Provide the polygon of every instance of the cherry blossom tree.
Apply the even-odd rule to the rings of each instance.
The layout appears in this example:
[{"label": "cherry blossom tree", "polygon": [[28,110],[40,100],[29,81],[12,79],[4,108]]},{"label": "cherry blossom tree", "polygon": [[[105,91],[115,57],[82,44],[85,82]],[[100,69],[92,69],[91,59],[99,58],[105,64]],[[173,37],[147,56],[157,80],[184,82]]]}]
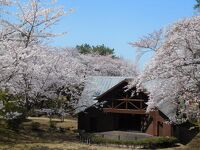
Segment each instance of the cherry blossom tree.
[{"label": "cherry blossom tree", "polygon": [[89,75],[93,75],[112,76],[137,76],[137,72],[135,69],[135,65],[132,63],[122,59],[123,58],[113,58],[113,56],[112,55],[104,56],[93,54],[89,54],[87,55],[81,55],[81,58],[82,62],[86,67],[86,74]]},{"label": "cherry blossom tree", "polygon": [[164,36],[164,29],[160,29],[160,30],[152,32],[153,33],[148,34],[145,36],[144,36],[137,41],[133,42],[129,42],[129,46],[130,45],[134,48],[136,48],[136,54],[137,52],[136,59],[136,63],[139,62],[139,61],[143,55],[149,52],[155,52],[159,49],[163,42]]},{"label": "cherry blossom tree", "polygon": [[86,77],[90,75],[97,75],[128,76],[136,74],[132,64],[120,59],[113,59],[112,56],[101,56],[83,55],[79,53],[76,49],[59,49],[53,48],[46,46],[35,45],[30,47],[24,48],[18,48],[12,47],[3,52],[1,56],[0,54],[1,72],[0,74],[1,80],[0,84],[3,89],[8,89],[11,94],[21,97],[18,101],[20,105],[24,106],[28,111],[36,104],[42,101],[45,101],[58,99],[64,96],[69,98],[70,102],[75,102],[78,100],[81,93],[81,90]]},{"label": "cherry blossom tree", "polygon": [[168,27],[165,34],[165,38],[161,46],[156,50],[155,55],[152,59],[150,63],[144,70],[140,77],[138,85],[151,85],[148,89],[150,93],[150,98],[148,104],[149,110],[153,109],[159,105],[159,103],[165,102],[167,101],[171,103],[176,106],[176,115],[169,119],[176,122],[181,122],[185,121],[189,119],[196,119],[200,117],[200,27],[199,23],[200,19],[200,16],[196,16],[191,18],[187,18],[177,22]]},{"label": "cherry blossom tree", "polygon": [[[69,48],[61,48],[51,47],[46,44],[46,40],[57,35],[50,32],[51,27],[65,14],[62,8],[55,6],[55,2],[45,3],[47,1],[33,0],[29,0],[27,4],[22,1],[12,1],[12,7],[17,7],[19,12],[14,16],[13,22],[2,18],[0,23],[1,27],[0,38],[0,89],[15,97],[15,105],[24,108],[23,115],[27,116],[32,109],[37,108],[49,114],[56,113],[54,112],[61,114],[62,116],[74,109],[74,104],[78,100],[82,90],[85,79],[87,76],[94,75],[108,75],[117,76],[119,75],[128,76],[136,74],[132,64],[120,59],[114,59],[110,56],[102,56],[90,54],[88,55],[83,55],[79,53],[77,49]],[[13,119],[13,116],[17,116],[21,113],[14,111],[4,116]],[[48,104],[54,104],[54,106],[50,108]]]},{"label": "cherry blossom tree", "polygon": [[[55,1],[48,1],[30,0],[26,2],[18,0],[10,2],[12,1],[3,0],[5,1],[1,1],[1,7],[12,3],[11,7],[18,12],[13,13],[11,12],[1,11],[13,19],[9,21],[8,17],[1,17],[0,23],[1,27],[0,38],[0,55],[1,59],[0,64],[1,64],[0,68],[1,72],[0,79],[1,88],[5,90],[8,89],[10,94],[16,95],[19,99],[18,104],[25,106],[28,111],[31,106],[31,103],[43,92],[44,95],[47,86],[48,86],[46,81],[49,80],[50,72],[48,69],[54,67],[52,63],[56,64],[59,56],[51,54],[50,51],[42,50],[45,47],[40,45],[50,37],[56,36],[50,32],[51,27],[61,18],[64,14],[63,8],[56,6]],[[49,62],[42,57],[48,58],[50,62]]]},{"label": "cherry blossom tree", "polygon": [[[15,14],[11,13],[7,14],[10,15],[5,19],[1,19],[1,24],[4,28],[3,32],[1,34],[1,40],[5,39],[11,41],[17,41],[22,44],[24,44],[20,46],[28,47],[29,43],[40,43],[47,40],[48,39],[57,35],[58,34],[52,33],[50,29],[55,25],[65,13],[62,7],[61,6],[57,6],[56,1],[52,0],[46,0],[42,1],[38,0],[28,0],[28,2],[26,2],[19,0],[17,0],[13,2],[12,7],[18,11]],[[8,17],[12,17],[12,21],[8,19]]]},{"label": "cherry blossom tree", "polygon": [[9,0],[0,0],[0,6],[9,5],[11,4],[11,1]]}]

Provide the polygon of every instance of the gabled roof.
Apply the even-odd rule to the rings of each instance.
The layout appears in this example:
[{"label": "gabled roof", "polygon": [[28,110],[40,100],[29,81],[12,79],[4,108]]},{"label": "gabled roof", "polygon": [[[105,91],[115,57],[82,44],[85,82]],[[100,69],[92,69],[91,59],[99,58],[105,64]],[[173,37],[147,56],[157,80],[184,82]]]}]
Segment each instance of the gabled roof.
[{"label": "gabled roof", "polygon": [[[164,99],[159,101],[155,106],[158,110],[159,110],[172,121],[174,122],[174,118],[176,115],[177,105],[175,103],[173,98],[172,98],[169,100]],[[162,80],[153,80],[143,83],[144,88],[149,92],[151,92],[151,88],[163,81],[167,82],[166,78],[164,81],[164,79]]]},{"label": "gabled roof", "polygon": [[[128,77],[122,77],[100,76],[92,76],[88,78],[85,83],[85,87],[82,93],[81,97],[78,102],[77,106],[78,108],[76,112],[77,113],[81,112],[90,107],[98,102],[98,100],[97,99],[111,90],[116,86],[122,83],[123,81],[132,79],[134,78]],[[161,100],[160,102],[156,104],[156,108],[157,108],[165,115],[171,120],[173,120],[174,116],[176,115],[176,111],[177,105],[176,105],[171,101]],[[155,80],[157,81],[153,80],[155,81],[147,82],[144,84],[143,85],[145,89],[149,92],[151,91],[151,88],[155,85],[153,84],[157,84],[161,81]]]},{"label": "gabled roof", "polygon": [[83,91],[80,100],[79,98],[78,106],[78,110],[75,112],[78,113],[85,110],[87,108],[97,103],[97,98],[105,93],[123,81],[131,78],[126,77],[122,77],[116,76],[113,77],[109,76],[90,76],[85,83],[85,87]]},{"label": "gabled roof", "polygon": [[174,118],[176,114],[177,106],[174,102],[170,101],[163,101],[165,100],[161,101],[161,102],[157,104],[157,108],[164,114],[172,121],[174,122],[175,121]]}]

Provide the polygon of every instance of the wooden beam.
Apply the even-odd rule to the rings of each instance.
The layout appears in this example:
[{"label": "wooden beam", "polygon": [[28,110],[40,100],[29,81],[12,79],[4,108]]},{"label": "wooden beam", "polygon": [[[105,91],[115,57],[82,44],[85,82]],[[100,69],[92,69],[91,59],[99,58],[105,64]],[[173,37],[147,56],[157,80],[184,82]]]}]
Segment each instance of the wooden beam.
[{"label": "wooden beam", "polygon": [[107,105],[108,108],[113,108],[109,105]]},{"label": "wooden beam", "polygon": [[138,107],[131,102],[128,103],[131,104],[134,108],[139,109]]},{"label": "wooden beam", "polygon": [[114,99],[112,100],[121,101],[132,101],[143,102],[145,100],[141,99],[129,99],[123,98],[125,99]]},{"label": "wooden beam", "polygon": [[112,109],[114,106],[114,101],[112,99]]},{"label": "wooden beam", "polygon": [[147,114],[145,110],[141,109],[141,110],[125,109],[121,109],[109,108],[103,108],[103,112],[117,113],[132,114]]},{"label": "wooden beam", "polygon": [[121,102],[121,103],[114,107],[115,108],[119,107],[120,106],[126,102]]}]

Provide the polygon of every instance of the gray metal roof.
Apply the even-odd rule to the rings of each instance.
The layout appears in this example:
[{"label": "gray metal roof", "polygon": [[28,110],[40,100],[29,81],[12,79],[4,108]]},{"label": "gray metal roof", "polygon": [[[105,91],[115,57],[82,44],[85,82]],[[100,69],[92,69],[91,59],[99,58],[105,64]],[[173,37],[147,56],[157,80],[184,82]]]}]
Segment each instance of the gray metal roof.
[{"label": "gray metal roof", "polygon": [[164,101],[164,100],[160,102],[157,106],[158,109],[164,114],[172,121],[174,121],[174,118],[176,114],[177,106],[174,102],[170,101]]},{"label": "gray metal roof", "polygon": [[[92,76],[88,78],[85,83],[85,87],[79,100],[78,105],[77,103],[78,108],[76,112],[77,113],[78,113],[85,110],[87,108],[88,108],[96,103],[98,103],[97,102],[96,98],[104,93],[121,82],[126,79],[130,79],[132,77],[119,77],[101,76]],[[157,108],[171,120],[173,120],[174,116],[176,115],[176,111],[177,105],[172,101],[160,100],[156,105]],[[152,87],[155,84],[157,84],[161,81],[156,80],[143,84],[147,91],[150,92]]]},{"label": "gray metal roof", "polygon": [[[165,100],[167,99],[163,99],[162,101],[162,99],[157,102],[155,106],[157,108],[172,121],[174,121],[174,117],[176,116],[177,105],[174,101],[174,99],[172,96],[171,99]],[[153,80],[143,83],[144,88],[149,92],[151,93],[151,88],[157,84],[160,84],[162,82],[168,82],[168,80],[164,79],[160,79],[158,80]]]},{"label": "gray metal roof", "polygon": [[128,77],[120,77],[102,76],[92,76],[88,78],[85,84],[85,87],[83,91],[80,100],[79,98],[78,106],[78,110],[75,112],[78,113],[85,110],[87,108],[93,105],[98,101],[94,99],[101,95],[105,92],[107,91],[119,83],[127,78]]}]

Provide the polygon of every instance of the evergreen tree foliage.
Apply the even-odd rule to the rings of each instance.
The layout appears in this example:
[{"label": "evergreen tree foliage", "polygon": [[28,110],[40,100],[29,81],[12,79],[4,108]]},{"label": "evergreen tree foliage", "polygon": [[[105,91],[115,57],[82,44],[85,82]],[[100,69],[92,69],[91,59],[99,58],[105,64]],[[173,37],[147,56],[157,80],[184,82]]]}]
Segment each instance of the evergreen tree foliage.
[{"label": "evergreen tree foliage", "polygon": [[80,45],[77,45],[76,47],[79,51],[81,54],[96,54],[105,56],[108,55],[113,55],[114,57],[114,49],[108,47],[103,44],[102,45],[92,46],[88,44],[84,44]]}]

